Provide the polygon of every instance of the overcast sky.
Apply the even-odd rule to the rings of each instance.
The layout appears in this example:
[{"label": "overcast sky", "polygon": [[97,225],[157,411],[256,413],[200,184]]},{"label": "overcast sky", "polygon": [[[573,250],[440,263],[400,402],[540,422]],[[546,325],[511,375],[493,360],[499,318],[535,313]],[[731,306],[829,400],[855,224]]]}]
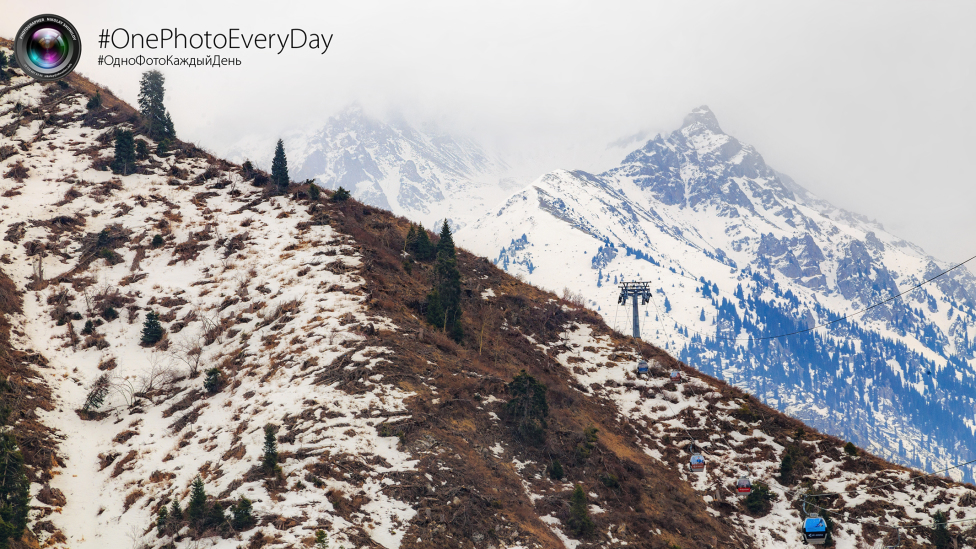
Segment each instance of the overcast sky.
[{"label": "overcast sky", "polygon": [[97,54],[119,52],[97,49],[98,30],[121,27],[143,34],[177,26],[181,32],[224,32],[233,26],[245,33],[286,33],[292,28],[334,35],[329,52],[236,50],[243,64],[236,68],[167,67],[167,102],[180,136],[219,153],[246,135],[272,135],[321,125],[329,115],[355,100],[375,114],[398,111],[508,151],[529,151],[543,169],[591,167],[589,151],[639,131],[661,132],[676,129],[685,113],[702,103],[711,106],[725,131],[758,148],[768,163],[834,204],[876,218],[895,234],[913,241],[943,260],[959,261],[976,253],[976,193],[972,167],[976,142],[976,34],[972,30],[976,8],[974,2],[588,2],[575,5],[565,2],[324,2],[240,1],[213,8],[200,1],[148,3],[142,9],[130,1],[45,1],[43,9],[33,2],[0,0],[0,35],[11,38],[22,23],[40,10],[65,16],[78,27],[85,45],[80,71],[135,104],[140,68],[97,67]]}]

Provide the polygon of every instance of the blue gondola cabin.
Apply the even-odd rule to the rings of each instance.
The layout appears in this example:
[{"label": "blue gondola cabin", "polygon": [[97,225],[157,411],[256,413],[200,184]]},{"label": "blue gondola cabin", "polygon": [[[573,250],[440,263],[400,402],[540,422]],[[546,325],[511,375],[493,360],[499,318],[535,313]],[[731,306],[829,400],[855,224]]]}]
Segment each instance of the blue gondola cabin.
[{"label": "blue gondola cabin", "polygon": [[689,464],[690,471],[696,473],[700,473],[704,471],[705,467],[705,460],[701,454],[696,454],[691,457]]},{"label": "blue gondola cabin", "polygon": [[826,521],[820,517],[811,517],[804,520],[804,534],[805,542],[809,544],[821,545],[826,543],[827,528]]},{"label": "blue gondola cabin", "polygon": [[641,360],[637,366],[637,375],[647,375],[649,371],[649,366],[647,361]]}]

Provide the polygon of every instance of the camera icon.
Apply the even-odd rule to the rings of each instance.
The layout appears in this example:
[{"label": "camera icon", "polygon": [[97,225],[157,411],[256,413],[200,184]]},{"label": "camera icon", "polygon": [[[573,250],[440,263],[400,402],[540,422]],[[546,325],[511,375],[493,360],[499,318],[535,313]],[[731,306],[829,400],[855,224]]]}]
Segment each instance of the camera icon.
[{"label": "camera icon", "polygon": [[74,26],[64,18],[53,14],[45,14],[31,18],[20,29],[15,37],[14,53],[17,63],[29,76],[42,81],[52,81],[62,79],[72,72],[80,60],[81,48],[80,36]]}]

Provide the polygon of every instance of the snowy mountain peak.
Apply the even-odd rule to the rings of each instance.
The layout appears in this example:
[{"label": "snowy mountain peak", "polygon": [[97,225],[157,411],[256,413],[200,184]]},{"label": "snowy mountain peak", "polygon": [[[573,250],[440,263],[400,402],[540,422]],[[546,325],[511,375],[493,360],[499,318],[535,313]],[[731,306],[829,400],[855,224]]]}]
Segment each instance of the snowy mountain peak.
[{"label": "snowy mountain peak", "polygon": [[706,130],[713,133],[724,134],[714,113],[705,104],[691,111],[684,119],[681,128],[682,131],[690,132]]},{"label": "snowy mountain peak", "polygon": [[[481,214],[485,205],[498,202],[511,190],[499,182],[507,169],[506,164],[470,139],[452,135],[431,124],[412,125],[404,116],[392,115],[386,121],[369,113],[357,102],[331,116],[321,128],[285,139],[291,177],[298,181],[312,179],[324,188],[335,189],[341,186],[351,191],[355,197],[367,203],[433,226],[445,219],[456,227]],[[272,147],[264,144],[258,165],[268,166]],[[238,153],[230,155],[239,160],[248,155]]]}]

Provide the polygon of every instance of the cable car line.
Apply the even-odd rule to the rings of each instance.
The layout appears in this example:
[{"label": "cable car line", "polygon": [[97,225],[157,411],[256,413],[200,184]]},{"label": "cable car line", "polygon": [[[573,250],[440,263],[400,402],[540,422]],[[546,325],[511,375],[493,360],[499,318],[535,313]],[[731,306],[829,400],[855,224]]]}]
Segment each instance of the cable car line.
[{"label": "cable car line", "polygon": [[[839,318],[812,328],[779,336],[768,336],[760,338],[749,338],[752,340],[770,339],[792,335],[809,331],[832,324],[847,318],[862,314],[872,309],[892,301],[922,286],[935,280],[975,259],[976,259],[976,254],[962,262],[949,268],[934,276],[917,284],[911,288],[897,294],[854,313]],[[885,484],[877,485],[855,490],[849,490],[842,492],[809,495],[806,497],[823,497],[833,495],[838,495],[862,492],[872,489],[882,488],[903,482],[907,482],[919,478],[942,473],[976,463],[976,458],[941,470],[928,473],[923,473],[903,479],[899,479]],[[663,321],[662,316],[654,298],[652,293],[652,300],[654,304],[658,319],[660,323],[666,339],[666,347],[670,338],[668,334],[668,328]],[[790,494],[796,495],[798,493],[791,491],[785,491],[783,495]],[[673,320],[675,320],[670,315],[666,315]],[[728,441],[726,438],[726,445],[729,446]],[[697,443],[692,436],[693,442]],[[680,324],[676,320],[675,324]],[[742,340],[741,337],[736,340]],[[668,405],[670,409],[669,401]]]},{"label": "cable car line", "polygon": [[[839,495],[863,493],[873,489],[879,489],[920,478],[939,474],[971,464],[976,463],[976,459],[960,463],[944,469],[930,473],[925,472],[903,479],[899,479],[883,484],[843,491],[817,494],[802,494],[793,490],[784,490],[783,496],[802,496],[804,501],[804,513],[806,513],[807,499]],[[883,524],[865,517],[860,519],[843,518],[844,522],[855,522],[861,524],[869,524],[884,528],[911,529],[969,522],[976,522],[976,518],[964,519],[943,522],[921,523],[910,525],[899,524],[894,526]],[[691,459],[695,459],[696,455],[708,454],[697,440],[686,427],[682,424],[681,428],[691,440],[696,452]],[[745,494],[751,492],[752,484],[748,477],[741,477],[736,484],[736,491]],[[840,518],[841,512],[822,508],[821,506],[811,503],[820,512]],[[749,484],[749,492],[739,489],[744,478]],[[679,417],[668,400],[664,399],[674,418]],[[807,542],[815,544],[820,538],[807,538]],[[734,448],[728,443],[727,437],[723,437],[729,451]],[[659,314],[658,318],[666,334],[667,330]],[[704,462],[702,458],[701,471],[691,471],[694,472],[704,472]],[[900,547],[900,531],[898,532],[899,540],[894,547]],[[806,532],[806,527],[808,518],[804,522],[804,532]]]},{"label": "cable car line", "polygon": [[[925,527],[929,528],[937,526],[970,522],[976,522],[976,517],[965,519],[947,520],[943,522],[939,522],[908,524],[899,524],[895,526],[887,525],[867,520],[869,517],[863,518],[844,518],[844,522],[856,522],[862,524],[868,524],[890,528],[900,528],[909,529]],[[811,504],[821,512],[840,518],[842,511],[825,509],[819,506]],[[844,512],[849,514],[849,511]]]},{"label": "cable car line", "polygon": [[895,484],[903,482],[907,482],[918,478],[935,475],[944,472],[962,467],[969,464],[976,463],[976,459],[974,459],[939,471],[937,471],[930,473],[922,473],[915,476],[911,476],[906,479],[900,479],[884,484],[871,486],[857,490],[851,490],[840,492],[813,494],[805,496],[810,498],[817,497],[824,497],[842,495],[850,493],[865,492],[871,489],[883,488]]},{"label": "cable car line", "polygon": [[[935,475],[976,463],[976,458],[932,473],[922,473],[882,484],[841,491],[816,494],[801,494],[792,490],[784,490],[783,496],[803,496],[803,513],[808,515],[803,521],[803,534],[806,542],[817,545],[823,544],[826,540],[826,524],[819,516],[820,512],[840,518],[841,511],[833,511],[811,503],[818,511],[817,515],[807,512],[808,499],[849,494],[866,493],[873,489],[880,489],[897,484],[911,481],[923,477]],[[757,340],[784,337],[814,330],[863,313],[894,300],[944,275],[976,258],[974,256],[906,290],[854,313],[839,318],[812,328],[783,335],[748,339]],[[848,519],[850,511],[845,511],[843,521],[847,523],[869,524],[882,528],[894,528],[898,534],[898,541],[887,549],[893,549],[901,546],[901,528],[908,529],[971,522],[976,522],[976,518],[949,520],[943,522],[919,523],[908,525],[897,524],[893,526],[881,523],[874,517]],[[689,461],[689,470],[693,473],[705,472],[705,462],[704,455],[708,454],[683,422],[679,425],[690,440],[692,456]],[[663,334],[666,339],[665,348],[668,348],[669,332],[652,292],[651,296]],[[746,494],[751,492],[752,484],[748,476],[743,476],[736,482],[736,492]],[[650,375],[646,363],[642,359],[638,365],[638,378],[641,373],[641,364],[645,374]],[[679,416],[668,399],[663,399],[676,420]],[[730,444],[727,435],[723,437],[727,451],[734,452],[734,447]],[[649,322],[646,317],[640,321],[641,329]],[[680,382],[680,372],[676,370],[672,372],[670,379],[674,380],[677,371]]]},{"label": "cable car line", "polygon": [[[703,472],[705,463],[702,454],[707,454],[694,436],[682,425],[687,435],[691,440],[695,451],[689,461],[689,467],[692,472]],[[747,476],[743,476],[736,482],[736,493],[743,494],[751,493],[752,485],[751,481]],[[669,338],[669,329],[664,323],[660,314],[656,314],[656,318],[661,325],[665,338]],[[681,381],[680,372],[676,370],[671,372],[671,379]],[[729,442],[727,437],[722,437],[727,450],[732,451],[733,447]],[[673,416],[677,419],[678,415],[674,410],[668,400],[664,399]],[[654,304],[656,312],[660,313],[655,300],[654,300],[652,291],[651,299]],[[642,320],[642,332],[649,320]],[[641,367],[639,362],[638,367],[638,376]],[[676,372],[679,375],[675,377]]]},{"label": "cable car line", "polygon": [[934,276],[919,283],[906,290],[854,312],[846,314],[835,319],[804,329],[777,335],[754,337],[725,337],[707,334],[690,328],[685,324],[676,321],[669,313],[665,313],[672,321],[688,330],[704,337],[727,341],[759,341],[782,338],[805,333],[829,326],[841,321],[861,315],[873,309],[891,302],[923,286],[976,259],[976,254],[966,260],[947,269]]}]

